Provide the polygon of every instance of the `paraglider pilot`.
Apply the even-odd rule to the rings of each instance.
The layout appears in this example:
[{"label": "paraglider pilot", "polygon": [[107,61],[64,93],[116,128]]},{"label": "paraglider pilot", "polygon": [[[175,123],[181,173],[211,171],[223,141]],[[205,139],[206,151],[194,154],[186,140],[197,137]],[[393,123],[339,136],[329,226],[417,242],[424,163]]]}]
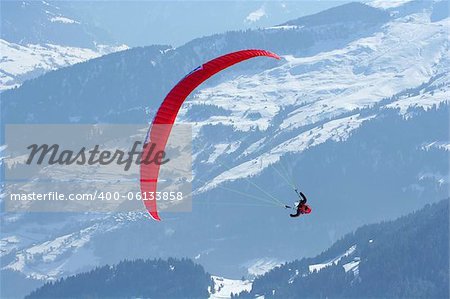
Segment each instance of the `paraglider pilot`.
[{"label": "paraglider pilot", "polygon": [[[299,194],[297,190],[295,190],[299,196],[299,200],[295,203],[294,202],[294,207],[291,207],[294,209],[296,209],[296,213],[294,214],[290,214],[290,217],[298,217],[302,214],[307,214],[311,213],[312,209],[306,204],[307,200],[306,196],[301,192]],[[286,208],[291,208],[290,206],[285,205]]]}]

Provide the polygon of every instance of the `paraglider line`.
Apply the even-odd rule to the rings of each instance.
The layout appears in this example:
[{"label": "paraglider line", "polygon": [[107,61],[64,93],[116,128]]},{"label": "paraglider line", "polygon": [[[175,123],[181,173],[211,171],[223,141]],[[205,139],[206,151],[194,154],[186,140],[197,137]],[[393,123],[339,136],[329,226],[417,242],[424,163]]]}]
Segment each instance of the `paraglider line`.
[{"label": "paraglider line", "polygon": [[295,180],[290,176],[288,175],[289,173],[287,169],[288,168],[285,168],[283,161],[282,163],[282,159],[280,156],[280,165],[287,175],[288,178],[290,178],[291,184],[291,185],[294,189],[296,192],[297,193],[298,188],[296,184],[295,185]]},{"label": "paraglider line", "polygon": [[[255,199],[262,202],[278,206],[278,205],[271,200],[266,200],[262,198],[244,193],[244,192],[239,191],[232,188],[227,187],[219,185],[217,185],[217,187],[222,189],[236,193],[247,197],[253,199]],[[196,179],[206,184],[208,182],[202,181],[204,180]]]},{"label": "paraglider line", "polygon": [[287,184],[288,185],[294,188],[295,189],[297,188],[293,185],[291,183],[287,178],[286,180],[286,177],[282,175],[278,169],[272,164],[270,165],[276,172]]}]

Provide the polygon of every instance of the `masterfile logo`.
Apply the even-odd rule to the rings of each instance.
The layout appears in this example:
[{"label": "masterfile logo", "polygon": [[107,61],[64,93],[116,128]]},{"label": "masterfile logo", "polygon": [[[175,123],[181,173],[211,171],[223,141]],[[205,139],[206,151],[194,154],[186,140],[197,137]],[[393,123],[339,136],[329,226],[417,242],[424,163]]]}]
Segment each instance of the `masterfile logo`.
[{"label": "masterfile logo", "polygon": [[[4,163],[6,199],[5,206],[8,211],[37,211],[41,212],[82,211],[108,212],[115,211],[145,211],[144,201],[157,201],[162,210],[175,212],[191,210],[192,177],[191,154],[192,128],[187,125],[177,125],[172,127],[172,133],[164,149],[153,142],[143,143],[148,129],[145,125],[68,125],[6,125],[5,137],[8,147]],[[141,164],[148,165],[157,165],[160,169],[157,192],[141,192],[139,168]]]}]

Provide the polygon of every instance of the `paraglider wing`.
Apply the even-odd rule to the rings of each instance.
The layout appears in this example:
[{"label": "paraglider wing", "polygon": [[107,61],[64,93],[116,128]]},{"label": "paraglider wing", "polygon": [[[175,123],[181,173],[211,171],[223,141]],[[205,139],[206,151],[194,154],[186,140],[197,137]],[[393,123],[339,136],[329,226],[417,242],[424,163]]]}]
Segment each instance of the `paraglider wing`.
[{"label": "paraglider wing", "polygon": [[[145,143],[152,143],[154,152],[157,152],[164,149],[181,105],[192,91],[203,82],[215,74],[235,64],[254,57],[263,56],[280,59],[277,55],[268,51],[252,49],[250,50],[244,50],[231,53],[221,56],[210,61],[195,69],[181,80],[167,95],[158,110],[154,119]],[[149,153],[151,146],[144,146],[140,167],[141,183],[141,192],[144,198],[149,199],[148,194],[154,194],[157,189],[158,178],[160,165],[154,163],[146,164],[142,161]],[[144,200],[145,206],[151,217],[156,220],[160,220],[157,209],[157,200]]]}]

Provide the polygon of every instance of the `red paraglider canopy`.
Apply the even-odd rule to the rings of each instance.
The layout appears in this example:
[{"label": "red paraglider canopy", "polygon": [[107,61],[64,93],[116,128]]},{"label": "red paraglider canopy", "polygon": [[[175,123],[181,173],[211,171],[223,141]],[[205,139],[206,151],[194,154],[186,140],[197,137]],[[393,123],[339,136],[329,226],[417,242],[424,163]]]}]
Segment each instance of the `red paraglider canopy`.
[{"label": "red paraglider canopy", "polygon": [[[243,50],[227,54],[214,59],[195,69],[181,80],[167,95],[158,110],[154,119],[146,140],[146,144],[150,143],[154,144],[153,150],[157,152],[164,149],[168,139],[179,110],[181,106],[190,93],[200,84],[215,74],[233,65],[248,59],[260,56],[270,57],[280,59],[278,55],[264,50],[250,49],[248,50]],[[143,198],[148,198],[147,194],[154,194],[157,189],[158,178],[160,165],[154,163],[148,164],[144,164],[142,160],[147,156],[151,146],[144,146],[140,167],[141,183],[141,193],[143,193]],[[161,220],[158,213],[156,200],[145,200],[144,203],[151,217],[156,220]]]}]

